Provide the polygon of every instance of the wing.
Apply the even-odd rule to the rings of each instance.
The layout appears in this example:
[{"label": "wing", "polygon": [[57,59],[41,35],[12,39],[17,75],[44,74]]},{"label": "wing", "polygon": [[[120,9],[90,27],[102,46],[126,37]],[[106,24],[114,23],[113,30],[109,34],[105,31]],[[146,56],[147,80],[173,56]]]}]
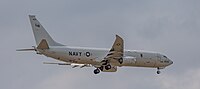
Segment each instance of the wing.
[{"label": "wing", "polygon": [[102,59],[102,63],[104,63],[101,65],[106,65],[112,61],[113,63],[115,61],[116,63],[116,61],[121,64],[123,63],[124,48],[124,42],[122,38],[120,36],[116,35],[116,39],[112,47],[107,55],[104,59],[103,61]]}]

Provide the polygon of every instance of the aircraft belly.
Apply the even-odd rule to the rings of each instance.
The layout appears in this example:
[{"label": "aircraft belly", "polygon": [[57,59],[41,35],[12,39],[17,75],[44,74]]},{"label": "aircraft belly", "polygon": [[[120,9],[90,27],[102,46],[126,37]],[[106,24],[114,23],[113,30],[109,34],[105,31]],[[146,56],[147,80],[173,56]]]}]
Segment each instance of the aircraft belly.
[{"label": "aircraft belly", "polygon": [[136,66],[136,60],[124,60],[123,64],[121,65],[126,66]]},{"label": "aircraft belly", "polygon": [[155,63],[156,64],[154,59],[140,59],[136,61],[136,66],[141,67],[155,67]]},{"label": "aircraft belly", "polygon": [[69,57],[69,55],[66,59],[66,61],[74,63],[83,64],[92,64],[96,63],[94,59],[90,58],[80,57]]}]

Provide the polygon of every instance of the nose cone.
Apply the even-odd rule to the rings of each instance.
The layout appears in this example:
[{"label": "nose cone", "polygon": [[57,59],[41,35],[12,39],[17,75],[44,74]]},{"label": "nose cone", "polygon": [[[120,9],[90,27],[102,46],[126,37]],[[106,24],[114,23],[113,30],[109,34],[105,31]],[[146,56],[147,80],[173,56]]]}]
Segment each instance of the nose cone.
[{"label": "nose cone", "polygon": [[173,61],[170,60],[169,65],[173,64]]}]

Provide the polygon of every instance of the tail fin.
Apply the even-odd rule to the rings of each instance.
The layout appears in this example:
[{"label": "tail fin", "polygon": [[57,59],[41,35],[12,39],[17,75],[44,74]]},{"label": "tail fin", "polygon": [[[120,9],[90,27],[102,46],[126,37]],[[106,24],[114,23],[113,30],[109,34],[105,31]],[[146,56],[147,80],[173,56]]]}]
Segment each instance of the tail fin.
[{"label": "tail fin", "polygon": [[47,44],[50,46],[65,46],[61,44],[54,41],[48,33],[36,18],[34,15],[29,15],[30,20],[32,27],[32,28],[34,35],[37,46],[39,46],[40,42],[42,42],[42,40],[46,40]]}]

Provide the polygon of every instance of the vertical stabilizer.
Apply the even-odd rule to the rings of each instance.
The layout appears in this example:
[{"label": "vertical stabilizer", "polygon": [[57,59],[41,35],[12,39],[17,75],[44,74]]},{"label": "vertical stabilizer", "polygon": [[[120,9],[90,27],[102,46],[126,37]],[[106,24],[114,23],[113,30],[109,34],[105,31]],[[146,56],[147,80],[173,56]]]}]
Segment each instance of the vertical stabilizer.
[{"label": "vertical stabilizer", "polygon": [[29,15],[30,20],[31,24],[35,39],[37,46],[39,45],[41,41],[45,39],[48,45],[51,46],[65,46],[61,44],[54,41],[48,33],[36,18],[34,15]]}]

